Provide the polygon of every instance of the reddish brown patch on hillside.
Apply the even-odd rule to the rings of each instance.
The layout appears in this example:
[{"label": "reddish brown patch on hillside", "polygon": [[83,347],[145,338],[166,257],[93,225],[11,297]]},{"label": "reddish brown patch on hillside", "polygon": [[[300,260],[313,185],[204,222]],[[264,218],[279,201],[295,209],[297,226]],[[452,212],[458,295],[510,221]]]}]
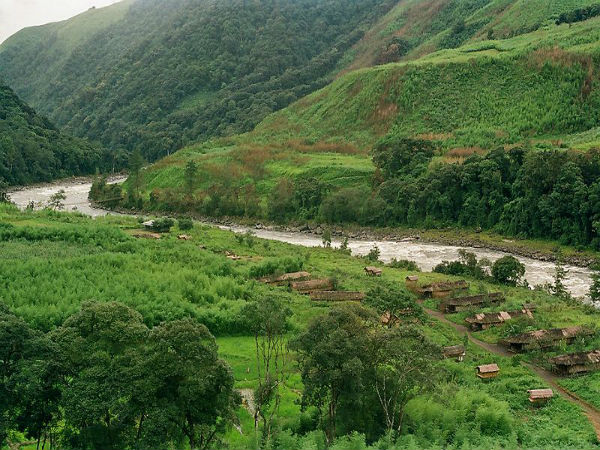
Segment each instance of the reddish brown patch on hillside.
[{"label": "reddish brown patch on hillside", "polygon": [[415,136],[417,139],[431,141],[444,141],[450,139],[454,137],[454,133],[435,133],[429,132],[431,133],[425,133],[419,134]]},{"label": "reddish brown patch on hillside", "polygon": [[466,159],[471,156],[475,154],[480,155],[484,155],[488,152],[480,147],[463,147],[461,148],[456,148],[452,149],[445,154],[444,157],[445,162],[459,164],[463,164]]},{"label": "reddish brown patch on hillside", "polygon": [[354,145],[349,143],[340,143],[319,141],[313,144],[308,144],[299,140],[292,140],[287,142],[287,145],[299,153],[332,153],[352,155],[360,154],[364,154],[367,152],[360,149]]},{"label": "reddish brown patch on hillside", "polygon": [[378,103],[369,120],[370,123],[378,135],[386,134],[397,116],[398,111],[398,107],[391,92],[393,88],[398,88],[399,79],[404,70],[399,70],[386,80],[383,93],[379,99]]}]

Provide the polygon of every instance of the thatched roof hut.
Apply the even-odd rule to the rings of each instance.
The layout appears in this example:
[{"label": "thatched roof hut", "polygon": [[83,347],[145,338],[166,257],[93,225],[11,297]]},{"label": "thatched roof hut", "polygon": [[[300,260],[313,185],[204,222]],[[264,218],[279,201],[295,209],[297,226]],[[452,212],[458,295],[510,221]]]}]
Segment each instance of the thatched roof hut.
[{"label": "thatched roof hut", "polygon": [[314,291],[310,293],[310,299],[314,301],[361,301],[365,298],[365,294],[361,292],[347,291]]},{"label": "thatched roof hut", "polygon": [[318,279],[312,280],[291,282],[291,288],[302,293],[308,293],[312,291],[325,290],[331,290],[334,288],[334,284],[332,280],[327,278],[328,279]]},{"label": "thatched roof hut", "polygon": [[451,281],[433,283],[422,287],[417,290],[418,293],[424,297],[429,298],[442,298],[447,297],[456,291],[468,289],[469,285],[465,280],[462,280],[453,282]]},{"label": "thatched roof hut", "polygon": [[462,297],[457,297],[445,300],[440,305],[441,309],[446,313],[454,313],[470,309],[475,306],[483,306],[487,304],[495,304],[503,302],[505,299],[503,294],[499,292],[495,293],[484,294]]},{"label": "thatched roof hut", "polygon": [[577,325],[572,327],[551,329],[547,330],[538,330],[524,333],[509,337],[500,341],[501,344],[506,346],[510,351],[519,352],[539,348],[551,347],[563,341],[570,343],[579,336],[588,336],[594,334],[594,332]]},{"label": "thatched roof hut", "polygon": [[466,318],[465,320],[469,325],[472,330],[477,331],[484,330],[494,326],[500,325],[506,321],[519,317],[525,316],[533,319],[532,313],[528,310],[524,309],[523,310],[507,311],[509,312],[504,311],[491,313],[479,313],[474,316]]},{"label": "thatched roof hut", "polygon": [[444,358],[454,358],[459,362],[463,361],[466,354],[466,350],[464,345],[455,345],[453,346],[448,346],[443,348],[443,354]]},{"label": "thatched roof hut", "polygon": [[582,352],[560,355],[549,359],[554,371],[562,375],[571,375],[599,370],[600,368],[600,349],[587,352]]},{"label": "thatched roof hut", "polygon": [[382,269],[377,267],[372,266],[368,266],[364,268],[366,274],[370,276],[378,276],[378,277],[382,275]]},{"label": "thatched roof hut", "polygon": [[544,403],[551,399],[554,394],[552,389],[534,389],[528,390],[529,396],[529,401],[533,403]]},{"label": "thatched roof hut", "polygon": [[302,270],[301,272],[286,273],[282,275],[278,276],[273,276],[261,278],[260,281],[265,283],[272,284],[288,284],[295,281],[302,281],[310,279],[311,274]]},{"label": "thatched roof hut", "polygon": [[478,377],[484,379],[494,378],[498,376],[499,372],[499,368],[497,364],[493,363],[491,364],[481,365],[476,368]]}]

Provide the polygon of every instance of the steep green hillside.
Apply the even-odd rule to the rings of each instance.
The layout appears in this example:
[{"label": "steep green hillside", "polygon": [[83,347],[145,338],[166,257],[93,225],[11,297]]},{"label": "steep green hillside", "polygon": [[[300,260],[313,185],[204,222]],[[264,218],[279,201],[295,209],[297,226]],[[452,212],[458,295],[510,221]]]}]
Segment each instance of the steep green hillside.
[{"label": "steep green hillside", "polygon": [[[501,41],[486,41],[428,55],[414,62],[397,63],[352,72],[285,109],[266,118],[252,133],[187,148],[137,175],[124,200],[124,204],[212,215],[246,216],[276,220],[313,220],[341,223],[356,222],[366,225],[445,227],[451,225],[490,229],[514,236],[555,239],[567,244],[600,247],[597,222],[600,217],[597,176],[600,172],[598,151],[580,152],[599,146],[600,112],[599,72],[600,68],[600,17],[572,25],[562,25]],[[368,153],[375,147],[381,154],[375,165]]]},{"label": "steep green hillside", "polygon": [[531,32],[541,28],[551,26],[561,13],[567,13],[586,6],[597,4],[598,0],[408,0],[400,2],[370,30],[354,47],[350,53],[353,60],[348,68],[353,69],[389,62],[404,60],[413,60],[440,49],[458,47],[466,43],[489,39],[504,39]]},{"label": "steep green hillside", "polygon": [[9,88],[0,84],[0,182],[11,184],[25,184],[50,180],[54,178],[92,173],[97,169],[105,169],[109,163],[106,151],[81,139],[76,139],[61,132],[50,122],[21,101]]},{"label": "steep green hillside", "polygon": [[192,141],[216,135],[227,135],[251,130],[262,118],[327,83],[347,49],[363,36],[365,30],[394,4],[393,0],[334,0],[326,2],[319,0],[249,2],[241,0],[214,1],[210,0],[134,0],[99,10],[89,11],[66,22],[25,30],[10,39],[0,47],[0,74],[17,93],[65,129],[79,136],[86,136],[114,148],[140,149],[149,160],[161,157]]}]

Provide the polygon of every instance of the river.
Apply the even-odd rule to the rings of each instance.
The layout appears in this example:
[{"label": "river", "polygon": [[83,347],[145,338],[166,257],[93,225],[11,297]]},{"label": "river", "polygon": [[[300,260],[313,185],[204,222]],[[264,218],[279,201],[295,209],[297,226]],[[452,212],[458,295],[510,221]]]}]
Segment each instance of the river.
[{"label": "river", "polygon": [[[366,255],[375,245],[380,249],[381,261],[388,262],[395,258],[415,261],[423,271],[431,271],[434,266],[445,260],[449,261],[458,259],[458,252],[462,247],[415,241],[383,241],[350,239],[349,247],[354,255]],[[104,216],[113,212],[93,207],[87,198],[92,183],[85,178],[29,187],[11,192],[8,197],[20,207],[25,208],[32,201],[38,206],[46,204],[51,195],[57,192],[61,189],[65,191],[66,198],[64,202],[65,210],[76,211],[93,217]],[[240,226],[225,227],[221,228],[239,232],[252,231],[257,237],[309,247],[322,246],[321,237],[303,232],[285,232],[266,229],[252,229]],[[531,286],[553,282],[555,270],[554,263],[518,256],[517,257],[526,267],[525,278]],[[586,268],[565,265],[568,274],[564,284],[573,296],[582,297],[587,295],[591,281],[592,271]],[[466,248],[480,258],[486,258],[493,262],[507,253],[479,248]],[[111,183],[123,182],[124,177],[117,177],[110,180]],[[341,242],[334,240],[332,244],[336,247]]]}]

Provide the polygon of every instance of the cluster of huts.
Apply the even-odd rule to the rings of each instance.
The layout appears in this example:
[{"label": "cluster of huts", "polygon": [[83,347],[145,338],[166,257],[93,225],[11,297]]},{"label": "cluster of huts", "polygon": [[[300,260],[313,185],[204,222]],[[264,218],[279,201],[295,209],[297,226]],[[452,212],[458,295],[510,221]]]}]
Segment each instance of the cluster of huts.
[{"label": "cluster of huts", "polygon": [[342,291],[336,290],[333,280],[329,278],[312,279],[309,272],[302,271],[300,272],[286,273],[281,275],[261,278],[260,281],[268,284],[289,286],[292,289],[302,294],[309,295],[310,299],[314,301],[327,301],[331,302],[348,301],[361,301],[366,297],[364,293],[356,291]]},{"label": "cluster of huts", "polygon": [[[506,300],[501,292],[474,295],[463,295],[470,285],[464,280],[452,282],[438,282],[422,286],[418,286],[418,276],[408,276],[405,281],[407,288],[424,298],[440,298],[440,308],[443,313],[451,314],[500,304]],[[511,336],[500,341],[501,345],[514,352],[520,352],[552,348],[564,343],[569,344],[582,337],[593,335],[595,331],[579,326],[531,331]],[[554,372],[565,376],[600,370],[600,349],[586,352],[570,353],[553,357],[548,360]],[[534,304],[523,304],[521,309],[495,312],[480,312],[464,319],[472,331],[480,331],[499,325],[516,318],[524,317],[532,319],[536,308]],[[527,391],[531,403],[536,404],[545,403],[554,396],[553,389],[532,389]],[[499,375],[500,369],[496,363],[476,366],[476,376],[482,379],[493,379]],[[465,345],[453,345],[443,349],[443,358],[452,358],[460,362],[464,360],[466,353]]]}]

